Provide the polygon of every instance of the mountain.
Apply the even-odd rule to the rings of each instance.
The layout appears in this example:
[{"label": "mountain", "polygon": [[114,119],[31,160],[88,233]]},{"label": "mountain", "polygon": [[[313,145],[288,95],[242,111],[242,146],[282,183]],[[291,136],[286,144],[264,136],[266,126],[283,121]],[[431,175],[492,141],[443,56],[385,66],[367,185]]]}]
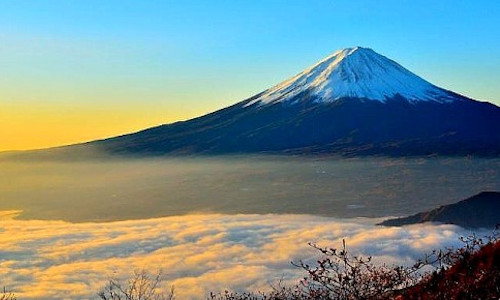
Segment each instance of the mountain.
[{"label": "mountain", "polygon": [[456,100],[456,95],[433,85],[412,73],[393,61],[367,48],[356,47],[338,51],[292,78],[264,92],[255,99],[249,102],[247,106],[257,103],[262,105],[283,102],[293,103],[305,101],[297,96],[306,91],[313,97],[315,103],[329,103],[344,98],[352,98],[383,101],[399,96],[411,102],[426,101],[434,101],[442,103]]},{"label": "mountain", "polygon": [[419,213],[408,217],[385,220],[378,225],[393,226],[402,226],[411,224],[415,224],[427,222],[435,222],[449,224],[453,224],[467,228],[495,228],[496,225],[500,225],[500,196],[500,192],[483,192],[454,204],[442,206],[436,209],[426,212]]},{"label": "mountain", "polygon": [[109,154],[130,155],[177,155],[243,153],[270,153],[359,155],[466,155],[499,156],[500,149],[500,108],[490,103],[476,101],[436,86],[417,76],[395,62],[367,48],[355,47],[338,51],[292,78],[281,83],[250,98],[223,109],[191,120],[164,125],[117,137],[59,149],[70,152],[76,149],[89,148]]}]

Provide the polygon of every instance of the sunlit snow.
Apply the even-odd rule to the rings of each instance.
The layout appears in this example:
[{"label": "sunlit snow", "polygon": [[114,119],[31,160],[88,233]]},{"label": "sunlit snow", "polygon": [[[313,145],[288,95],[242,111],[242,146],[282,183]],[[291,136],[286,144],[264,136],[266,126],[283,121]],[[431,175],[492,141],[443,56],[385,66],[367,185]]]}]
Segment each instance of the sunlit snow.
[{"label": "sunlit snow", "polygon": [[397,63],[367,48],[357,47],[349,48],[338,51],[292,78],[285,81],[267,90],[257,98],[247,104],[249,106],[255,103],[265,104],[281,102],[297,101],[295,97],[302,92],[306,92],[313,96],[315,102],[329,102],[344,98],[359,98],[384,102],[399,95],[411,102],[420,101],[426,101],[449,102],[456,98],[447,91],[435,86],[409,71]]}]

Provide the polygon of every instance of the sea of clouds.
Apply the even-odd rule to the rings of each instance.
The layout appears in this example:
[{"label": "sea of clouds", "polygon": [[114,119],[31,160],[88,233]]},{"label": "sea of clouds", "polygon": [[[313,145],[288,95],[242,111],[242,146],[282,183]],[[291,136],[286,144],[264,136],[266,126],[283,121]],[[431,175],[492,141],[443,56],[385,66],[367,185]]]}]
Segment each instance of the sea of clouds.
[{"label": "sea of clouds", "polygon": [[457,237],[470,234],[457,226],[428,224],[403,227],[384,227],[373,225],[381,219],[337,219],[307,215],[260,215],[256,214],[234,215],[211,214],[191,215],[137,220],[94,223],[74,223],[59,221],[15,220],[16,212],[2,212],[0,216],[0,284],[15,292],[20,299],[98,299],[97,293],[111,277],[126,281],[135,270],[162,271],[166,290],[173,284],[177,299],[204,299],[210,291],[235,290],[267,290],[280,279],[290,284],[303,276],[304,272],[291,265],[290,261],[313,260],[319,258],[319,253],[306,244],[313,241],[323,246],[340,247],[344,238],[351,253],[373,255],[379,263],[409,264],[434,249],[460,244]]}]

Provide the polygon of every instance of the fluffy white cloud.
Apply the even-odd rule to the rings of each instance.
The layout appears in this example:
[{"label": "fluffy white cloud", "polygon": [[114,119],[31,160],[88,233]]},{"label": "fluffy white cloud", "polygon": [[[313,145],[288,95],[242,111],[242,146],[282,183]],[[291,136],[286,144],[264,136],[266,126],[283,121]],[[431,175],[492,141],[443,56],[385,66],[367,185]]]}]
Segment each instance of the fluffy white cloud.
[{"label": "fluffy white cloud", "polygon": [[161,268],[167,281],[166,289],[173,283],[178,299],[203,299],[209,292],[226,289],[245,290],[268,289],[270,283],[279,279],[292,280],[299,277],[304,273],[291,265],[290,261],[314,259],[319,254],[308,246],[307,241],[335,247],[346,237],[349,249],[357,253],[376,256],[380,260],[392,263],[410,263],[432,249],[458,243],[457,236],[468,234],[458,227],[450,225],[422,225],[399,228],[374,226],[375,219],[336,219],[305,215],[193,215],[140,220],[100,223],[71,223],[59,221],[12,220],[13,212],[0,213],[0,283],[15,291],[21,299],[92,299],[110,277],[128,278],[134,270],[146,269],[154,272]]}]

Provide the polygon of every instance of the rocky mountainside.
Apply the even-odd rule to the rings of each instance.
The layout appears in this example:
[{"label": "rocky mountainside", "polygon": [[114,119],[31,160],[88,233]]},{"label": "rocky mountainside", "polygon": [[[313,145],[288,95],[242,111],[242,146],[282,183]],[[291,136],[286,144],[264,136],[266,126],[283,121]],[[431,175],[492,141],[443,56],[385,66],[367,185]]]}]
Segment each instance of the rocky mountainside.
[{"label": "rocky mountainside", "polygon": [[442,206],[436,209],[429,211],[420,213],[407,217],[387,220],[379,224],[387,226],[400,226],[428,222],[434,222],[458,225],[467,228],[495,228],[496,225],[500,225],[500,192],[483,192],[454,204]]}]

